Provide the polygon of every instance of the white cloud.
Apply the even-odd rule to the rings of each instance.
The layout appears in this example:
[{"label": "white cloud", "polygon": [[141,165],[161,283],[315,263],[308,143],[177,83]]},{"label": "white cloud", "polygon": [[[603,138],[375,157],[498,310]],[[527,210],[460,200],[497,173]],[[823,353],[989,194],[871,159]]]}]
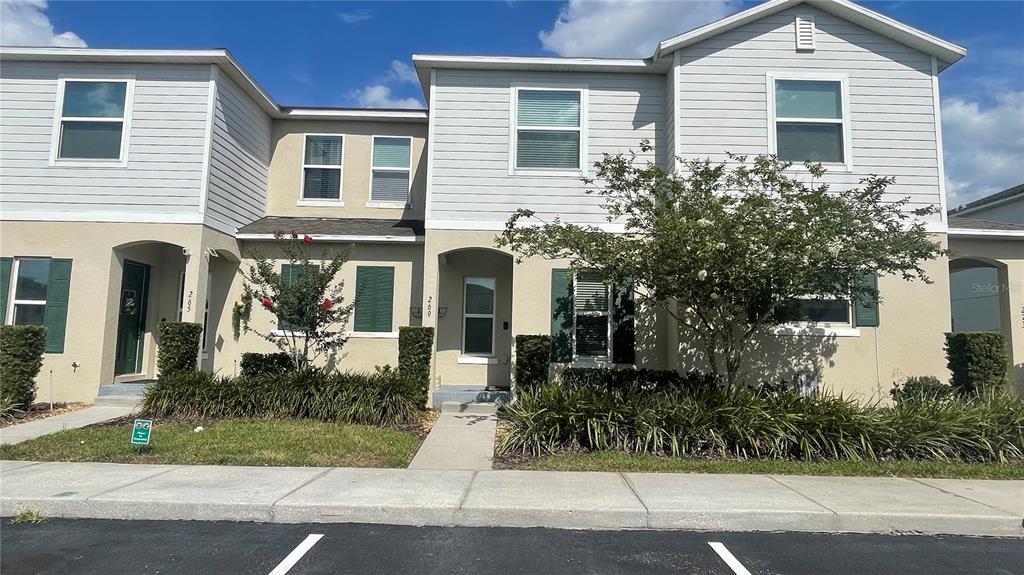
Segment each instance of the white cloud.
[{"label": "white cloud", "polygon": [[995,95],[995,104],[987,107],[976,102],[957,98],[942,101],[943,143],[948,205],[952,208],[983,196],[1024,182],[1024,91],[1007,91]]},{"label": "white cloud", "polygon": [[419,80],[414,67],[404,62],[397,60],[392,60],[389,75],[388,73],[389,80],[409,83],[418,84]]},{"label": "white cloud", "polygon": [[615,2],[583,0],[571,0],[562,9],[551,29],[539,32],[539,37],[544,48],[561,56],[622,57],[649,57],[659,41],[726,16],[740,7],[739,0],[722,0],[675,2],[653,2],[645,0],[624,0]]},{"label": "white cloud", "polygon": [[337,17],[347,24],[353,24],[373,19],[373,13],[368,10],[354,10],[356,11],[341,12],[337,13]]},{"label": "white cloud", "polygon": [[360,90],[355,90],[352,95],[361,107],[372,108],[424,108],[423,104],[417,99],[412,97],[404,98],[396,97],[392,95],[391,88],[382,84],[374,84],[366,87]]},{"label": "white cloud", "polygon": [[46,0],[1,0],[0,5],[0,45],[9,46],[40,46],[85,47],[87,42],[71,31],[56,33],[45,11],[47,6]]}]

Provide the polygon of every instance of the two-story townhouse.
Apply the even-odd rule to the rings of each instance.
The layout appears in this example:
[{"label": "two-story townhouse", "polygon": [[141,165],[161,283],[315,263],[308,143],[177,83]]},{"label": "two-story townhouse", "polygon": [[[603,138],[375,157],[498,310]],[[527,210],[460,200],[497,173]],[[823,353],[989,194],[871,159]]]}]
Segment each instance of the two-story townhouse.
[{"label": "two-story townhouse", "polygon": [[[844,0],[774,0],[660,43],[650,59],[414,55],[430,112],[281,107],[224,51],[154,51],[70,49],[3,49],[0,92],[0,229],[5,323],[43,323],[52,329],[40,387],[52,373],[61,399],[89,399],[100,383],[154,377],[155,326],[161,319],[205,322],[203,368],[232,374],[243,351],[272,351],[273,345],[251,334],[233,341],[230,306],[241,296],[241,274],[254,247],[284,265],[274,231],[309,233],[320,246],[355,246],[342,275],[351,296],[361,284],[370,295],[349,328],[352,336],[336,366],[360,369],[395,362],[397,327],[420,324],[436,327],[432,383],[476,389],[509,386],[515,334],[553,334],[556,364],[691,369],[687,343],[665,310],[634,305],[630,292],[566,273],[567,262],[531,258],[518,263],[493,241],[516,208],[531,208],[539,217],[616,228],[580,180],[603,154],[636,150],[643,139],[654,144],[647,158],[675,171],[684,159],[773,152],[799,166],[805,158],[824,162],[833,188],[853,186],[866,174],[895,175],[892,198],[909,196],[913,206],[945,207],[937,74],[965,55],[963,49]],[[950,329],[947,260],[927,263],[932,285],[878,277],[881,306],[863,309],[841,299],[800,306],[801,316],[759,345],[755,367],[764,375],[802,376],[860,397],[881,396],[902,375],[944,374],[942,334]],[[946,246],[947,225],[943,208],[927,223],[936,240]],[[261,332],[280,330],[271,314],[260,312],[252,321]]]},{"label": "two-story townhouse", "polygon": [[[352,245],[351,263],[342,271],[351,292],[359,281],[376,283],[367,301],[393,314],[356,312],[356,338],[395,340],[397,326],[416,322],[421,259],[426,112],[410,111],[292,108],[279,106],[225,50],[127,50],[3,48],[0,53],[0,296],[3,323],[47,326],[46,354],[38,383],[41,398],[51,389],[56,400],[91,401],[106,384],[149,380],[155,377],[159,322],[179,320],[204,323],[202,368],[231,374],[243,349],[262,350],[272,345],[248,334],[236,345],[230,325],[231,305],[241,294],[240,270],[250,265],[253,247],[276,259],[281,251],[268,241],[274,230],[298,229],[329,245]],[[361,369],[396,361],[398,344],[359,345],[347,363]]]},{"label": "two-story townhouse", "polygon": [[[835,189],[854,186],[869,173],[895,176],[891,198],[910,197],[910,207],[935,206],[937,214],[927,223],[937,242],[946,245],[938,73],[964,56],[966,50],[847,1],[773,0],[660,43],[650,58],[633,60],[572,58],[413,55],[430,108],[424,294],[436,303],[436,313],[425,304],[424,324],[437,326],[436,384],[505,383],[514,334],[549,333],[567,344],[553,351],[559,364],[700,368],[687,360],[689,346],[668,314],[653,309],[636,309],[612,289],[581,275],[566,277],[565,262],[531,259],[520,263],[494,247],[493,238],[516,208],[532,209],[542,219],[613,227],[581,182],[601,154],[638,150],[643,138],[655,145],[650,157],[668,169],[681,170],[679,159],[727,160],[727,152],[750,155],[770,153],[795,162],[793,174],[810,178],[801,165],[806,158],[823,162],[829,170],[825,180]],[[893,381],[907,375],[944,374],[943,333],[949,330],[948,271],[945,259],[925,264],[934,283],[908,283],[897,277],[877,278],[882,305],[861,309],[844,300],[808,302],[789,325],[759,344],[751,362],[761,377],[801,378],[862,397],[884,396]]]}]

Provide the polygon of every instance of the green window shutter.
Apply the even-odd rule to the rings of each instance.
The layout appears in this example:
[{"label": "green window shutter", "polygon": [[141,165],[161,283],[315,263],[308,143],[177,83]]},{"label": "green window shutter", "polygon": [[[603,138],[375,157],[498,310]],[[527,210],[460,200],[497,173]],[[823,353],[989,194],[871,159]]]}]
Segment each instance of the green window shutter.
[{"label": "green window shutter", "polygon": [[6,324],[8,298],[10,291],[12,266],[13,264],[13,258],[8,257],[0,258],[0,315],[0,325]]},{"label": "green window shutter", "polygon": [[[300,280],[304,274],[304,267],[300,264],[282,264],[281,272],[282,282],[286,286],[290,285],[294,282]],[[278,318],[278,329],[284,331],[292,331],[301,330],[304,326],[298,325],[294,325],[290,322],[284,319]],[[311,268],[316,271],[319,271],[319,265],[312,265]]]},{"label": "green window shutter", "polygon": [[354,331],[363,332],[393,332],[394,267],[385,266],[358,266],[356,276],[356,295],[354,327]]},{"label": "green window shutter", "polygon": [[[877,294],[874,298],[869,295],[862,295],[857,298],[854,303],[855,326],[860,327],[876,327],[880,325],[879,308]],[[863,277],[861,285],[873,288],[877,293],[878,283],[878,279],[876,274],[868,274]]]},{"label": "green window shutter", "polygon": [[47,292],[47,300],[44,318],[44,325],[47,329],[45,352],[50,353],[63,353],[64,349],[71,276],[72,259],[50,259],[49,282]]},{"label": "green window shutter", "polygon": [[635,360],[635,311],[634,290],[632,284],[615,285],[613,290],[612,345],[613,362],[623,364],[633,364]]},{"label": "green window shutter", "polygon": [[551,361],[557,363],[567,363],[572,361],[572,335],[574,323],[574,301],[572,289],[572,275],[569,270],[556,268],[551,270]]}]

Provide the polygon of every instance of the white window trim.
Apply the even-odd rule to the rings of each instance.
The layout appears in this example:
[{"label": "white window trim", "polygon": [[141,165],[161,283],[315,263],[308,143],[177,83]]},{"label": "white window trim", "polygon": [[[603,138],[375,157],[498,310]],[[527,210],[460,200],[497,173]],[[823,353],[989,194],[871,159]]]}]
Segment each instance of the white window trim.
[{"label": "white window trim", "polygon": [[[15,309],[16,305],[30,305],[43,306],[45,315],[45,308],[47,304],[47,300],[22,300],[16,299],[18,274],[19,274],[21,262],[25,260],[40,260],[51,261],[50,257],[36,257],[26,256],[24,257],[14,257],[11,272],[11,278],[7,300],[9,303],[4,323],[7,325],[14,325]],[[47,285],[49,288],[49,279]]]},{"label": "white window trim", "polygon": [[[404,209],[412,206],[412,198],[411,194],[412,180],[413,140],[413,136],[403,136],[373,135],[371,139],[370,162],[370,175],[368,183],[367,198],[366,207],[373,208],[395,208]],[[373,175],[375,171],[388,172],[404,172],[408,174],[407,180],[408,184],[407,195],[407,200],[404,202],[384,201],[374,200],[372,195],[373,183]],[[409,164],[407,168],[385,167],[379,167],[374,165],[373,160],[375,145],[377,138],[398,139],[407,139],[409,142]]]},{"label": "white window trim", "polygon": [[[572,343],[573,355],[572,364],[577,365],[604,365],[613,363],[613,357],[612,342],[613,338],[612,327],[613,308],[614,304],[611,286],[606,283],[605,287],[608,301],[608,307],[604,312],[594,311],[579,313],[576,309],[576,303],[578,299],[577,285],[579,272],[573,274],[573,320]],[[576,318],[580,315],[596,317],[602,316],[606,317],[607,347],[605,356],[583,356],[578,354]]]},{"label": "white window trim", "polygon": [[841,332],[853,330],[853,335],[860,335],[854,323],[854,307],[851,298],[816,296],[805,296],[794,299],[809,300],[843,300],[847,302],[848,322],[821,322],[799,321],[788,322],[776,327],[775,332],[779,335],[837,335]]},{"label": "white window trim", "polygon": [[[853,172],[854,165],[849,97],[849,80],[846,74],[808,72],[783,72],[767,71],[766,76],[767,110],[768,118],[768,153],[777,154],[777,122],[823,124],[842,124],[843,162],[820,162],[824,166],[832,171]],[[776,116],[776,80],[813,81],[827,81],[840,83],[841,109],[842,119],[818,118],[793,118]],[[802,162],[794,162],[790,169],[801,171],[807,171]]]},{"label": "white window trim", "polygon": [[[570,176],[578,178],[587,174],[588,109],[589,86],[581,84],[551,84],[514,84],[510,85],[509,126],[509,154],[508,175],[540,176],[561,177]],[[517,168],[517,147],[518,133],[520,129],[531,131],[556,131],[579,132],[580,138],[578,168]],[[578,127],[540,126],[518,126],[518,96],[520,90],[535,91],[579,92],[580,98],[580,121]]]},{"label": "white window trim", "polygon": [[[461,358],[470,357],[491,358],[495,357],[494,349],[497,329],[496,323],[497,291],[497,281],[496,277],[490,276],[463,276],[462,326],[462,337]],[[490,279],[494,284],[494,292],[492,298],[492,314],[487,314],[468,313],[465,311],[467,300],[466,295],[469,279]],[[466,320],[473,318],[487,318],[491,319],[492,326],[491,349],[489,352],[466,352]]]},{"label": "white window trim", "polygon": [[[347,139],[344,134],[336,133],[304,133],[303,136],[300,180],[300,184],[297,205],[304,207],[340,207],[344,205],[343,199],[344,181],[344,165],[346,156],[345,147]],[[339,187],[337,199],[304,198],[305,186],[305,172],[306,168],[329,169],[335,169],[339,171]],[[305,160],[307,140],[308,136],[321,137],[336,137],[341,138],[341,163],[337,165],[306,164]]]},{"label": "white window trim", "polygon": [[[100,77],[59,74],[58,85],[54,110],[49,166],[85,167],[127,167],[128,157],[135,84],[135,76],[113,74]],[[63,121],[118,122],[122,123],[121,142],[118,159],[59,158]],[[66,82],[117,82],[126,84],[125,100],[122,118],[63,117],[63,108]]]}]

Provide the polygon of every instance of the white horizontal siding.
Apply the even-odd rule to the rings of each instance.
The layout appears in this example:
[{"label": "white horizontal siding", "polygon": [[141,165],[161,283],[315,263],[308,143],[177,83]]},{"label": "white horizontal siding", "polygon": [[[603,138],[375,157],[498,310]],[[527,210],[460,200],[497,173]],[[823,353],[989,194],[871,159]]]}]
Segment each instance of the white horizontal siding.
[{"label": "white horizontal siding", "polygon": [[210,168],[205,219],[207,225],[232,235],[237,228],[266,215],[268,171],[271,150],[271,119],[230,78],[220,75],[217,81],[213,129],[210,153]]},{"label": "white horizontal siding", "polygon": [[600,223],[606,220],[598,198],[585,194],[585,188],[577,175],[555,176],[509,175],[510,86],[565,84],[588,89],[587,165],[591,168],[606,153],[626,152],[638,148],[642,139],[650,140],[656,151],[646,159],[662,161],[664,157],[665,76],[656,75],[473,71],[459,70],[437,70],[431,114],[434,123],[430,210],[426,225],[442,221],[480,222],[482,227],[505,220],[518,208],[532,209],[542,218],[561,216],[563,220],[581,223]]},{"label": "white horizontal siding", "polygon": [[[674,127],[680,133],[680,155],[685,158],[709,158],[716,161],[726,160],[726,152],[751,155],[768,152],[769,135],[766,73],[807,72],[842,73],[848,76],[853,173],[830,172],[825,179],[836,188],[853,187],[867,174],[893,175],[897,182],[889,188],[889,199],[911,197],[912,207],[940,205],[939,170],[936,143],[931,57],[805,4],[765,18],[682,50],[679,54],[679,85],[676,92],[680,112]],[[815,51],[796,53],[793,23],[796,14],[813,14],[816,28]]]},{"label": "white horizontal siding", "polygon": [[[194,221],[199,213],[206,128],[206,106],[209,88],[209,66],[174,65],[103,65],[75,63],[4,62],[0,74],[0,210],[4,218],[32,217],[35,213],[67,220],[156,221]],[[62,73],[66,78],[135,76],[127,166],[95,167],[49,165],[51,146],[54,140],[53,126],[59,77]]]}]

